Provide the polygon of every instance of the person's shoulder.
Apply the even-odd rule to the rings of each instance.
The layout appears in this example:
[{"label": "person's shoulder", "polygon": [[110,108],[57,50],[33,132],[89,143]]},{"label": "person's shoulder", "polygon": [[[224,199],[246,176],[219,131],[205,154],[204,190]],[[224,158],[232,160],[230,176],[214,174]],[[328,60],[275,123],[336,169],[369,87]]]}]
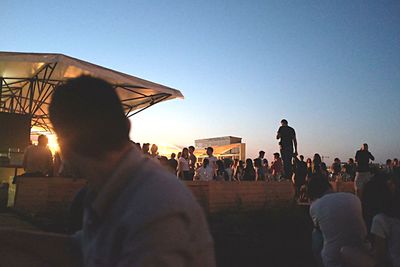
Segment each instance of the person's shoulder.
[{"label": "person's shoulder", "polygon": [[[159,165],[149,161],[145,163],[137,177],[140,181],[136,184],[131,185],[134,187],[127,189],[135,193],[131,197],[132,203],[135,202],[135,205],[141,205],[141,208],[157,213],[177,211],[186,211],[192,209],[198,209],[199,207],[190,190],[173,174],[165,170]],[[128,195],[132,193],[129,191]]]},{"label": "person's shoulder", "polygon": [[386,237],[389,233],[389,223],[390,225],[389,218],[381,212],[373,217],[371,227],[371,233],[378,236],[382,238],[386,238]]}]

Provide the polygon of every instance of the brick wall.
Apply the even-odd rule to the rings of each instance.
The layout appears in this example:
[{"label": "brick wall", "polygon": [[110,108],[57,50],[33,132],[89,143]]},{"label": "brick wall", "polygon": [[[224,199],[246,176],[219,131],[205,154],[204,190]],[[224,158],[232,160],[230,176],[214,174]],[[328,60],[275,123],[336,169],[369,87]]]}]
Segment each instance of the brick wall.
[{"label": "brick wall", "polygon": [[[294,189],[290,181],[280,182],[252,182],[248,181],[234,182],[219,182],[215,181],[209,182],[191,181],[185,183],[206,212],[212,213],[224,210],[235,209],[251,210],[258,209],[263,209],[288,205],[293,202]],[[47,214],[61,214],[66,212],[74,196],[85,184],[87,180],[81,179],[75,180],[68,178],[53,177],[55,178],[19,178],[17,182],[17,188],[14,208],[18,211],[28,215]],[[335,191],[354,193],[354,187],[352,182],[331,182],[332,186]]]},{"label": "brick wall", "polygon": [[[292,203],[294,195],[294,189],[291,182],[252,182],[248,181],[234,182],[218,182],[214,181],[208,182],[196,182],[185,182],[194,195],[206,212],[212,213],[224,210],[235,209],[239,209],[250,210],[284,206]],[[353,182],[331,182],[334,191],[341,192],[347,192],[354,193],[354,187]]]},{"label": "brick wall", "polygon": [[185,182],[188,187],[205,210],[211,213],[229,209],[244,209],[248,210],[253,209],[264,209],[270,207],[277,207],[290,204],[293,200],[294,192],[294,188],[290,182],[251,182],[247,181],[237,182],[219,182],[213,181],[211,182]]},{"label": "brick wall", "polygon": [[42,178],[31,177],[27,178],[17,178],[17,185],[14,208],[21,213],[34,216],[38,214],[61,214],[66,212],[75,194],[86,184],[86,180],[82,179],[78,179],[74,180],[70,178],[53,177],[51,178],[46,177]]}]

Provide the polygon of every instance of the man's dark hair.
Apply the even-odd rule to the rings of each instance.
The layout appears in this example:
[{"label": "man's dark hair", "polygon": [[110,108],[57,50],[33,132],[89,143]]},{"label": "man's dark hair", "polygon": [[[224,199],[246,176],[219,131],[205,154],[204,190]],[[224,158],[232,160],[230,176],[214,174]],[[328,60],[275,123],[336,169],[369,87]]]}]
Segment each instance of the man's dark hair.
[{"label": "man's dark hair", "polygon": [[328,181],[323,175],[319,174],[313,174],[308,184],[308,188],[307,189],[310,200],[314,200],[323,196],[331,187],[330,183]]},{"label": "man's dark hair", "polygon": [[288,124],[288,121],[286,119],[282,119],[281,122],[283,124]]},{"label": "man's dark hair", "polygon": [[259,156],[263,155],[264,156],[265,155],[265,151],[261,150],[260,152],[259,150]]},{"label": "man's dark hair", "polygon": [[189,149],[194,151],[195,149],[195,147],[193,146],[189,146]]},{"label": "man's dark hair", "polygon": [[49,108],[50,119],[56,132],[71,150],[81,155],[94,158],[103,156],[107,152],[116,150],[122,147],[125,143],[129,142],[129,124],[124,112],[119,98],[114,88],[106,81],[96,78],[88,76],[82,76],[69,80],[55,89],[52,98]]}]

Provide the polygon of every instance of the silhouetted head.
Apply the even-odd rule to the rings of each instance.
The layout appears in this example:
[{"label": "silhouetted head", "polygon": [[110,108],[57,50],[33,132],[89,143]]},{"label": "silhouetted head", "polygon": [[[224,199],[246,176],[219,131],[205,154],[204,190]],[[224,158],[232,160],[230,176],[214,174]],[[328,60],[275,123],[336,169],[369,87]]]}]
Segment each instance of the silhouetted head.
[{"label": "silhouetted head", "polygon": [[91,158],[99,158],[111,151],[117,151],[129,143],[130,123],[125,114],[119,98],[113,86],[104,80],[88,76],[81,76],[68,81],[55,88],[49,108],[50,119],[58,138],[62,151],[67,150]]},{"label": "silhouetted head", "polygon": [[211,147],[207,147],[206,150],[206,152],[208,156],[212,156],[213,154],[213,148]]},{"label": "silhouetted head", "polygon": [[160,162],[162,166],[168,166],[168,158],[164,156],[161,156],[159,159]]},{"label": "silhouetted head", "polygon": [[261,150],[260,152],[259,150],[259,158],[264,158],[265,154],[265,152]]},{"label": "silhouetted head", "polygon": [[142,150],[144,154],[145,154],[149,153],[150,148],[150,144],[148,143],[144,143],[142,147]]},{"label": "silhouetted head", "polygon": [[385,213],[385,214],[389,213],[391,208],[392,194],[388,185],[388,181],[389,177],[383,172],[377,172],[364,187],[362,198],[363,207],[368,213],[371,217],[379,213]]},{"label": "silhouetted head", "polygon": [[244,167],[244,163],[241,159],[239,162],[239,167],[243,168]]},{"label": "silhouetted head", "polygon": [[171,153],[171,159],[175,159],[176,155],[175,153]]},{"label": "silhouetted head", "polygon": [[363,144],[361,149],[367,151],[368,151],[368,145],[369,144],[365,143]]},{"label": "silhouetted head", "polygon": [[280,154],[276,152],[277,153],[272,154],[274,155],[274,159],[279,159],[280,158]]},{"label": "silhouetted head", "polygon": [[253,168],[253,161],[249,158],[247,159],[246,160],[246,168]]},{"label": "silhouetted head", "polygon": [[393,165],[392,164],[392,160],[391,159],[387,159],[386,161],[386,165],[389,166]]},{"label": "silhouetted head", "polygon": [[317,152],[315,155],[314,153],[313,162],[315,164],[316,164],[320,165],[322,161],[321,157]]},{"label": "silhouetted head", "polygon": [[156,144],[152,144],[151,149],[151,154],[156,155],[158,151],[158,146]]},{"label": "silhouetted head", "polygon": [[195,152],[195,147],[193,146],[189,146],[189,153],[192,154],[193,154],[194,150]]},{"label": "silhouetted head", "polygon": [[331,186],[327,179],[322,175],[320,174],[314,174],[309,181],[307,191],[308,191],[308,195],[311,201],[312,201],[321,197],[330,190],[331,190]]},{"label": "silhouetted head", "polygon": [[304,161],[304,156],[302,155],[299,156],[300,160],[300,161]]},{"label": "silhouetted head", "polygon": [[281,121],[281,125],[284,126],[288,126],[288,121],[286,119],[282,119]]},{"label": "silhouetted head", "polygon": [[348,162],[349,164],[353,164],[354,163],[354,159],[353,158],[349,158]]},{"label": "silhouetted head", "polygon": [[46,147],[48,144],[48,140],[47,136],[42,134],[43,135],[39,135],[38,140],[38,146],[42,147]]},{"label": "silhouetted head", "polygon": [[225,168],[229,168],[231,167],[233,163],[232,159],[228,158],[224,158],[226,159],[223,159],[223,163]]}]

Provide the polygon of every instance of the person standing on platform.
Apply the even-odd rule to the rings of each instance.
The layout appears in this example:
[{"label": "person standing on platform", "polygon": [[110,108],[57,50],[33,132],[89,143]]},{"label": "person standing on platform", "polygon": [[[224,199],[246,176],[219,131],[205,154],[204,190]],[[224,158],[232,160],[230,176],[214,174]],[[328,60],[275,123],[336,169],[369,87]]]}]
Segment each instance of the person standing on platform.
[{"label": "person standing on platform", "polygon": [[284,177],[291,180],[293,172],[292,165],[292,160],[293,156],[297,156],[297,142],[295,130],[292,127],[288,126],[288,121],[285,119],[283,119],[277,133],[277,139],[280,139],[279,146],[280,144],[280,150],[283,163],[284,171]]},{"label": "person standing on platform", "polygon": [[40,135],[38,138],[38,144],[29,146],[25,151],[23,161],[23,167],[26,173],[21,176],[30,177],[35,177],[52,176],[53,172],[53,159],[52,154],[48,146],[48,138],[44,135]]},{"label": "person standing on platform", "polygon": [[360,150],[357,151],[355,156],[355,160],[357,164],[357,169],[354,184],[356,194],[361,198],[364,185],[369,181],[371,177],[370,168],[369,164],[370,160],[375,160],[374,156],[371,153],[368,149],[368,144],[364,143]]}]

